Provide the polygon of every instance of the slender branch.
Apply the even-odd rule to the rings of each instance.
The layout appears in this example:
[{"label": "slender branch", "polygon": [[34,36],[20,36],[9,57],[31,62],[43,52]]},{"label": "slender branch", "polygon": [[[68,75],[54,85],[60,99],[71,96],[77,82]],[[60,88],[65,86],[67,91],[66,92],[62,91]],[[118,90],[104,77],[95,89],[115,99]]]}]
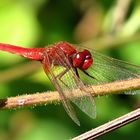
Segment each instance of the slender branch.
[{"label": "slender branch", "polygon": [[123,23],[125,19],[126,15],[128,11],[129,6],[131,2],[131,0],[125,0],[121,1],[123,0],[120,0],[116,1],[116,3],[112,16],[113,16],[112,19],[113,17],[112,24],[112,32],[116,32],[118,34],[123,25]]},{"label": "slender branch", "polygon": [[[25,95],[0,99],[0,109],[12,109],[17,108],[23,106],[23,107],[27,106],[31,106],[45,104],[51,103],[55,101],[60,102],[60,98],[58,92],[56,91],[52,92],[38,93],[35,94]],[[114,94],[119,93],[124,91],[140,89],[140,78],[135,78],[133,79],[126,80],[120,81],[118,81],[110,83],[103,84],[97,85],[92,85],[88,87],[86,87],[89,92],[94,96],[101,95],[99,96],[104,95],[110,93]],[[81,96],[81,94],[79,94],[79,90],[77,89],[75,89],[74,92],[75,93],[74,96],[77,97]]]},{"label": "slender branch", "polygon": [[90,140],[98,137],[109,132],[118,128],[134,121],[140,118],[140,108],[139,108],[135,110],[116,119],[113,120],[98,127],[80,135],[72,139],[73,140]]},{"label": "slender branch", "polygon": [[107,35],[109,36],[105,36],[101,38],[96,38],[83,43],[82,44],[83,46],[87,46],[88,48],[92,48],[93,50],[93,48],[97,50],[105,49],[110,48],[111,48],[121,45],[133,42],[138,41],[140,40],[140,33],[138,33],[132,36],[123,37],[121,36],[122,37]]},{"label": "slender branch", "polygon": [[2,71],[0,71],[0,83],[2,83],[16,79],[18,79],[18,78],[28,74],[31,73],[35,72],[39,67],[40,69],[40,63],[35,61],[31,61],[33,62],[29,62],[22,64],[21,64],[15,67],[13,67],[10,69]]}]

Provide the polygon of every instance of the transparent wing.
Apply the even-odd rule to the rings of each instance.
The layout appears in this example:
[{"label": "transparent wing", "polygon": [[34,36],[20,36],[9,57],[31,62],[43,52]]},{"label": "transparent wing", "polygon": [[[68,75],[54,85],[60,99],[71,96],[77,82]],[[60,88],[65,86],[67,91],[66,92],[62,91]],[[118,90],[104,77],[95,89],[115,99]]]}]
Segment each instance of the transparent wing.
[{"label": "transparent wing", "polygon": [[[72,119],[75,122],[79,125],[80,125],[79,121],[73,108],[70,102],[71,101],[76,105],[85,113],[89,116],[93,118],[95,118],[96,114],[95,108],[95,104],[93,99],[89,92],[90,91],[87,91],[84,85],[78,77],[75,72],[69,61],[64,54],[60,49],[56,49],[55,55],[56,53],[55,59],[52,53],[48,55],[49,65],[49,69],[47,73],[55,87],[58,91],[62,100],[62,102],[66,111],[68,114]],[[75,94],[74,89],[78,89],[78,94],[81,94],[81,96],[77,98],[73,98],[74,94]],[[86,94],[86,96],[83,95]],[[57,56],[57,60],[56,58]]]},{"label": "transparent wing", "polygon": [[[91,78],[89,78],[90,82],[90,84],[93,83],[101,83],[112,82],[112,81],[128,79],[133,78],[140,77],[140,67],[135,65],[130,64],[126,62],[109,57],[108,57],[97,52],[93,50],[89,49],[92,55],[93,60],[93,64],[92,65],[86,72],[90,75],[94,77],[95,79],[91,80]],[[98,80],[95,80],[96,78]]]}]

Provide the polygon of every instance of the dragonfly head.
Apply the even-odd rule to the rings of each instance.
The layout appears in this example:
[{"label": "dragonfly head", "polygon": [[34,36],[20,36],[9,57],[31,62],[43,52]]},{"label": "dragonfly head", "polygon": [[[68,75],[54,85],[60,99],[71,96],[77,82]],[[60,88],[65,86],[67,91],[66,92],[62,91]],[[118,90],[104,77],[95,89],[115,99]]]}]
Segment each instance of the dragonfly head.
[{"label": "dragonfly head", "polygon": [[73,57],[73,66],[82,70],[86,70],[87,69],[92,65],[93,61],[91,53],[87,50],[83,50],[85,51],[75,53]]}]

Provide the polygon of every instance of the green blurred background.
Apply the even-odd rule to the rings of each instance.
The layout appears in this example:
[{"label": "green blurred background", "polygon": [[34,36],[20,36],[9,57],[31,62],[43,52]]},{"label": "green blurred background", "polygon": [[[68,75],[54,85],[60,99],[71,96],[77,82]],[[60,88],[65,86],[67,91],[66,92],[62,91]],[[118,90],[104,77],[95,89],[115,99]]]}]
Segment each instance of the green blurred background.
[{"label": "green blurred background", "polygon": [[[140,65],[140,0],[111,0],[62,0],[0,0],[0,42],[29,47],[40,47],[60,41],[66,41],[77,44],[81,43],[108,55],[130,62],[134,64]],[[62,105],[57,105],[53,104],[44,106],[38,106],[27,108],[23,108],[15,110],[1,110],[0,115],[0,140],[66,140],[74,137],[113,119],[131,111],[140,105],[139,99],[139,95],[111,95],[113,96],[96,97],[97,117],[94,121],[78,110],[81,126],[77,126],[69,117],[64,110]],[[40,68],[32,67],[27,64],[31,63],[27,60],[18,56],[2,52],[0,52],[0,98],[10,97],[23,94],[28,94],[47,91],[54,89],[48,78],[44,73],[41,67]],[[140,122],[137,121],[97,139],[139,139]],[[29,72],[28,69],[32,69]]]}]

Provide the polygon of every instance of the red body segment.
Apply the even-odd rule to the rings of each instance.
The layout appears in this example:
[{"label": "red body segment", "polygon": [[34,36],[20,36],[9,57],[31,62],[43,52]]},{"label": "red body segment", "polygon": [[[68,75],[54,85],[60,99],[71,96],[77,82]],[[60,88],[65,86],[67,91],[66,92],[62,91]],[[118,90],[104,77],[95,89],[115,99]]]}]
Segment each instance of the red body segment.
[{"label": "red body segment", "polygon": [[72,63],[73,67],[78,68],[82,70],[86,70],[87,69],[92,65],[93,61],[91,54],[88,50],[83,50],[82,52],[78,52],[75,47],[66,42],[61,42],[52,47],[51,46],[48,48],[47,49],[48,56],[49,54],[53,54],[55,59],[56,59],[56,61],[59,59],[56,53],[56,49],[61,49],[61,50],[66,56],[70,61]]},{"label": "red body segment", "polygon": [[[72,63],[73,67],[78,68],[82,70],[84,70],[88,69],[91,65],[93,61],[90,52],[87,50],[85,50],[81,52],[77,52],[77,51],[73,46],[66,42],[61,42],[54,45],[55,46],[50,46],[47,48],[24,48],[19,46],[15,46],[13,45],[0,43],[0,50],[6,51],[12,53],[23,56],[24,57],[30,59],[39,61],[43,61],[43,59],[47,59],[46,56],[47,55],[53,55],[55,61],[54,64],[58,65],[57,61],[59,61],[59,55],[58,57],[56,49],[60,49],[70,61]],[[48,65],[46,61],[46,66]]]},{"label": "red body segment", "polygon": [[16,46],[8,44],[0,43],[0,50],[1,50],[15,54],[22,56],[29,59],[40,61],[43,59],[43,53],[45,50],[45,48],[25,48],[18,46]]},{"label": "red body segment", "polygon": [[77,50],[74,48],[75,47],[66,42],[61,42],[55,45],[57,46],[54,47],[59,48],[64,52],[64,54],[68,57],[70,57],[76,53],[77,53]]}]

